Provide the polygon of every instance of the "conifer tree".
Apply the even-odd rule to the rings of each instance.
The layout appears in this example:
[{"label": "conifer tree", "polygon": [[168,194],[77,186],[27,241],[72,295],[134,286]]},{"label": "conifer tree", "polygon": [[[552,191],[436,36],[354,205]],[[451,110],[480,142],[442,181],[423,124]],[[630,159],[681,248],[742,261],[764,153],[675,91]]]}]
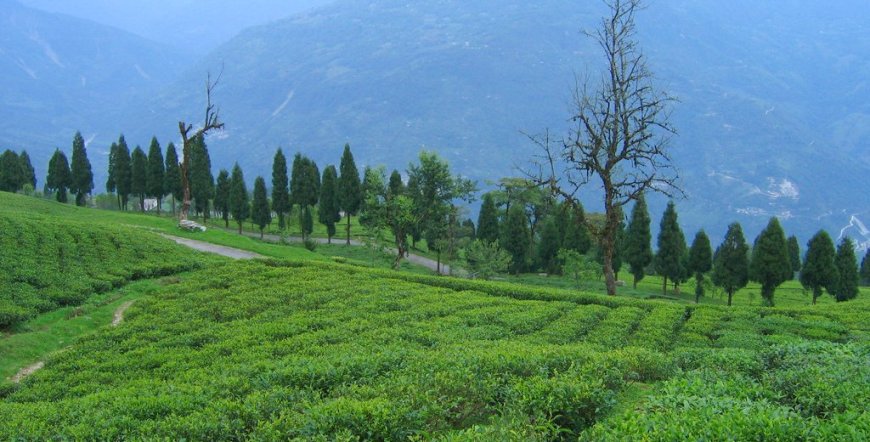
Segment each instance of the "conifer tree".
[{"label": "conifer tree", "polygon": [[22,150],[19,158],[21,165],[21,182],[22,186],[26,185],[30,185],[34,189],[36,189],[37,180],[36,179],[35,171],[30,158],[26,150]]},{"label": "conifer tree", "polygon": [[853,241],[848,237],[844,237],[838,245],[835,260],[838,278],[834,286],[833,294],[838,302],[843,302],[856,298],[859,291],[858,287],[859,283],[859,273],[857,261],[855,254],[855,247]]},{"label": "conifer tree", "polygon": [[145,208],[145,201],[147,189],[147,180],[148,158],[141,148],[138,145],[131,154],[131,193],[139,198],[140,209],[144,214]]},{"label": "conifer tree", "polygon": [[[108,159],[106,190],[109,193],[115,193],[117,186],[117,179],[115,169],[116,168],[115,164],[117,160],[118,152],[119,147],[117,143],[113,142],[110,148],[110,151]],[[118,205],[118,210],[122,209],[120,196],[118,193],[117,197]]]},{"label": "conifer tree", "polygon": [[166,194],[165,177],[165,166],[162,148],[154,136],[149,147],[148,158],[148,166],[146,182],[147,182],[147,196],[157,199],[157,213],[159,216],[163,199]]},{"label": "conifer tree", "polygon": [[689,253],[689,258],[687,267],[689,272],[694,274],[696,285],[695,296],[696,303],[699,303],[700,297],[704,296],[704,274],[708,272],[712,269],[712,250],[709,238],[702,229],[696,235],[692,243]]},{"label": "conifer tree", "polygon": [[404,185],[402,181],[401,175],[398,170],[394,169],[391,174],[389,180],[387,191],[387,197],[390,198],[396,197],[402,195],[404,192]]},{"label": "conifer tree", "polygon": [[311,213],[310,206],[305,205],[302,210],[300,214],[300,223],[303,240],[308,239],[313,231],[313,218]]},{"label": "conifer tree", "polygon": [[733,294],[747,285],[749,277],[749,248],[745,240],[740,224],[735,222],[729,225],[725,238],[714,254],[712,281],[715,285],[722,288],[728,294],[728,306],[732,305]]},{"label": "conifer tree", "polygon": [[191,156],[189,165],[190,169],[190,175],[189,179],[191,196],[194,201],[195,210],[201,213],[203,218],[203,223],[207,222],[209,211],[209,202],[214,196],[214,178],[211,171],[211,165],[210,156],[204,139],[201,135],[194,138],[190,151]]},{"label": "conifer tree", "polygon": [[71,174],[67,158],[63,152],[57,149],[50,160],[48,168],[48,174],[46,180],[45,193],[55,193],[57,202],[67,203],[67,192],[71,182]]},{"label": "conifer tree", "polygon": [[128,210],[129,197],[131,193],[131,158],[129,148],[123,135],[121,135],[117,145],[117,149],[113,165],[113,170],[116,189],[121,202],[121,210]]},{"label": "conifer tree", "polygon": [[173,217],[176,213],[176,201],[183,199],[183,192],[180,165],[175,146],[171,141],[167,147],[167,152],[165,158],[165,165],[164,188],[165,194],[172,196],[172,211]]},{"label": "conifer tree", "polygon": [[573,205],[570,214],[569,222],[565,232],[565,238],[563,241],[563,248],[573,250],[582,255],[587,254],[591,247],[592,243],[588,227],[586,221],[585,212],[582,205],[578,203]]},{"label": "conifer tree", "polygon": [[828,233],[823,230],[821,230],[813,236],[808,243],[807,254],[800,272],[800,282],[807,289],[812,289],[812,303],[816,304],[817,299],[821,296],[823,288],[827,289],[829,293],[833,294],[833,289],[838,279],[834,245]]},{"label": "conifer tree", "polygon": [[491,243],[497,242],[499,238],[499,226],[497,210],[493,199],[492,194],[488,193],[484,195],[478,218],[477,227],[477,238],[482,241],[487,241]]},{"label": "conifer tree", "polygon": [[343,212],[347,219],[346,237],[347,245],[350,245],[351,217],[357,214],[361,205],[362,195],[359,171],[355,163],[349,144],[345,144],[344,151],[341,160],[339,170],[340,174],[338,184],[338,201],[340,209]]},{"label": "conifer tree", "polygon": [[684,235],[678,223],[674,202],[669,202],[661,220],[658,238],[658,251],[655,258],[655,265],[657,273],[663,277],[663,296],[667,291],[667,282],[669,278],[675,282],[680,281],[686,273],[683,259],[687,249]]},{"label": "conifer tree", "polygon": [[272,177],[272,207],[278,217],[278,226],[282,232],[286,227],[286,216],[290,211],[291,208],[286,158],[280,148],[276,152],[273,160]]},{"label": "conifer tree", "polygon": [[560,273],[559,263],[557,258],[558,252],[561,247],[558,228],[555,217],[551,216],[545,222],[541,234],[541,238],[537,249],[538,255],[538,259],[541,269],[549,274],[556,274]]},{"label": "conifer tree", "polygon": [[237,162],[233,168],[231,176],[231,181],[229,203],[230,210],[233,217],[236,221],[238,225],[238,231],[241,235],[244,221],[250,216],[250,209],[247,190],[242,171]]},{"label": "conifer tree", "polygon": [[651,221],[645,200],[641,193],[632,210],[630,222],[627,229],[624,253],[634,279],[633,286],[636,290],[638,282],[642,280],[645,275],[645,268],[653,261],[653,253],[651,247],[651,238],[650,225]]},{"label": "conifer tree", "polygon": [[800,272],[801,268],[800,247],[797,238],[793,235],[788,238],[787,243],[789,258],[792,270],[792,275],[791,279],[793,280],[796,273]]},{"label": "conifer tree", "polygon": [[777,287],[784,282],[790,279],[793,274],[784,232],[777,218],[773,216],[767,226],[755,240],[750,263],[750,278],[761,284],[762,297],[766,306],[774,307],[774,294]]},{"label": "conifer tree", "polygon": [[318,221],[327,227],[328,243],[331,243],[331,238],[336,234],[336,224],[340,219],[338,199],[338,173],[334,165],[329,165],[324,170],[321,185],[321,190],[318,213]]},{"label": "conifer tree", "polygon": [[527,266],[529,245],[530,241],[528,222],[525,212],[519,205],[514,205],[508,212],[507,217],[503,226],[502,238],[500,242],[503,249],[511,255],[512,261],[510,267],[511,272],[518,274],[526,270]]},{"label": "conifer tree", "polygon": [[213,204],[214,204],[214,208],[225,222],[225,227],[228,227],[228,224],[230,212],[230,203],[231,183],[229,173],[226,169],[220,169],[216,182],[216,189]]},{"label": "conifer tree", "polygon": [[255,180],[253,193],[252,216],[253,222],[259,227],[262,239],[264,235],[264,228],[271,223],[271,211],[269,204],[265,182],[264,178],[258,176]]},{"label": "conifer tree", "polygon": [[0,157],[0,191],[11,192],[16,192],[21,188],[22,182],[22,173],[21,160],[16,152],[6,149]]},{"label": "conifer tree", "polygon": [[864,285],[870,285],[870,249],[869,247],[862,260],[861,265],[860,275],[863,281]]},{"label": "conifer tree", "polygon": [[76,195],[76,206],[85,206],[87,196],[94,189],[92,168],[88,158],[84,140],[80,132],[76,132],[73,142],[71,164],[71,180],[70,191]]}]

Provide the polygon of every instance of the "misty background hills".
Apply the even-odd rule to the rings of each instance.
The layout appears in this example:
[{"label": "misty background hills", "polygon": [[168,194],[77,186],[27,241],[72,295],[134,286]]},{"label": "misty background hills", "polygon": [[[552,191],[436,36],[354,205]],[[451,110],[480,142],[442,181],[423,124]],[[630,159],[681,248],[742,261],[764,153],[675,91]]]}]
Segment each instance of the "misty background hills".
[{"label": "misty background hills", "polygon": [[[521,132],[566,134],[575,78],[595,80],[604,67],[597,47],[580,32],[595,27],[604,10],[598,2],[486,0],[477,1],[313,0],[278,6],[263,0],[240,6],[228,1],[207,2],[159,0],[144,11],[102,0],[77,1],[75,9],[63,2],[44,0],[0,1],[0,148],[28,149],[42,183],[47,160],[56,145],[68,150],[74,131],[83,131],[97,176],[97,191],[103,190],[107,149],[122,131],[130,143],[146,146],[153,134],[165,145],[178,139],[177,120],[197,123],[203,116],[205,75],[224,72],[214,96],[228,129],[208,140],[215,171],[238,160],[249,177],[268,176],[275,148],[308,154],[322,166],[338,162],[343,143],[350,142],[359,163],[404,169],[423,147],[436,150],[459,172],[481,182],[511,175],[537,151]],[[852,218],[870,220],[867,174],[870,169],[870,105],[867,101],[870,75],[870,30],[864,24],[870,4],[857,0],[835,2],[788,0],[778,2],[678,0],[654,0],[638,17],[639,39],[660,87],[679,98],[671,119],[680,132],[671,145],[689,199],[677,204],[687,237],[703,226],[716,241],[731,221],[740,220],[751,240],[773,214],[803,242],[821,227],[836,237]],[[589,187],[586,208],[597,211],[597,187]],[[664,199],[651,200],[654,225],[658,222]],[[856,240],[869,241],[855,226],[848,231]],[[78,14],[89,20],[56,13]]]}]

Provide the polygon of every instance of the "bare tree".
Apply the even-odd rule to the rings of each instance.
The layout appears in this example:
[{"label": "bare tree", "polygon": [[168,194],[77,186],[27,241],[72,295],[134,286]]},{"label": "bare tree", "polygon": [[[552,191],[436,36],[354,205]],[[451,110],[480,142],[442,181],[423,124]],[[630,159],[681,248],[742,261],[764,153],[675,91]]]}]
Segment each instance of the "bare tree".
[{"label": "bare tree", "polygon": [[192,125],[180,120],[178,124],[180,133],[183,140],[183,157],[181,167],[181,176],[183,192],[183,201],[180,213],[180,220],[187,220],[191,204],[191,195],[189,178],[190,156],[191,148],[194,141],[197,137],[206,135],[209,131],[216,130],[220,130],[224,127],[224,123],[220,121],[219,114],[219,109],[215,107],[211,100],[212,93],[220,80],[221,74],[212,82],[210,72],[207,77],[206,86],[207,100],[206,107],[204,125],[191,133],[193,129]]},{"label": "bare tree", "polygon": [[534,170],[526,171],[539,185],[549,187],[551,191],[571,204],[577,204],[579,190],[598,176],[604,193],[605,224],[598,232],[604,257],[603,264],[608,295],[616,295],[616,280],[612,264],[622,207],[649,190],[672,196],[683,193],[677,185],[677,175],[667,151],[669,139],[677,133],[669,122],[669,107],[675,99],[653,87],[653,75],[649,70],[635,38],[635,13],[642,8],[641,0],[604,0],[610,11],[596,31],[586,32],[603,50],[608,68],[598,84],[591,85],[589,80],[574,89],[574,113],[570,119],[575,125],[566,139],[556,142],[547,135],[531,138],[544,152],[534,160]]}]

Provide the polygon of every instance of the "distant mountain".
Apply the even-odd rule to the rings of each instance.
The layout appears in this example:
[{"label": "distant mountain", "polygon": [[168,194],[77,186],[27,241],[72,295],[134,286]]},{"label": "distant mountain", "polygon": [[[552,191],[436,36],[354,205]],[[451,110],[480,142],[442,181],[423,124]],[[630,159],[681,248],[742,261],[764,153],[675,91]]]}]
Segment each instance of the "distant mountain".
[{"label": "distant mountain", "polygon": [[9,0],[0,0],[0,149],[28,149],[37,168],[42,172],[54,147],[64,147],[68,152],[75,130],[81,130],[87,139],[95,134],[94,127],[116,127],[119,110],[148,95],[148,91],[164,85],[179,75],[184,58],[172,49],[106,26],[63,15],[42,12]]},{"label": "distant mountain", "polygon": [[[491,0],[468,1],[338,0],[330,5],[271,24],[250,28],[200,61],[180,79],[143,102],[130,102],[113,127],[100,132],[92,143],[106,147],[120,130],[141,144],[155,134],[162,140],[177,139],[177,120],[197,121],[202,115],[206,72],[224,72],[213,99],[220,105],[227,130],[208,141],[215,167],[229,167],[237,159],[250,176],[268,175],[275,148],[309,153],[322,166],[338,162],[342,145],[350,141],[359,162],[404,169],[422,147],[437,149],[457,170],[481,181],[518,173],[512,167],[524,164],[536,151],[521,131],[566,133],[575,78],[596,78],[603,68],[598,49],[580,30],[595,28],[603,11],[600,2]],[[870,5],[862,0],[832,2],[736,0],[722,3],[703,0],[651,0],[638,17],[639,39],[661,86],[681,99],[672,116],[680,133],[671,146],[690,199],[678,202],[680,217],[688,236],[704,226],[717,242],[730,221],[741,220],[751,240],[772,214],[782,217],[786,229],[805,240],[821,227],[836,233],[855,217],[870,221],[866,179],[870,166],[870,104],[866,101],[870,66],[870,29],[864,25]],[[656,225],[665,201],[651,200]],[[590,210],[597,210],[594,186],[586,194]]]}]

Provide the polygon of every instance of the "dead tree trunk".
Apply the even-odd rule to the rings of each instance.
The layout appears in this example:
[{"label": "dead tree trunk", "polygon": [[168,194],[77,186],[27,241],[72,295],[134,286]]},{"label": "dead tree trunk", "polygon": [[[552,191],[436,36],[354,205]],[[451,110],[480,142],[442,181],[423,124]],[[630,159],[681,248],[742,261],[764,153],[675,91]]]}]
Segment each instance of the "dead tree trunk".
[{"label": "dead tree trunk", "polygon": [[206,86],[207,99],[204,123],[202,127],[191,133],[193,129],[192,125],[188,124],[183,121],[179,121],[178,126],[183,141],[181,171],[181,176],[183,192],[183,200],[180,215],[180,220],[188,220],[191,204],[191,195],[189,178],[190,158],[190,151],[192,147],[193,140],[200,136],[205,136],[210,130],[220,130],[224,127],[224,123],[219,120],[219,111],[211,101],[211,96],[220,79],[220,75],[213,83],[209,74],[207,79]]}]

